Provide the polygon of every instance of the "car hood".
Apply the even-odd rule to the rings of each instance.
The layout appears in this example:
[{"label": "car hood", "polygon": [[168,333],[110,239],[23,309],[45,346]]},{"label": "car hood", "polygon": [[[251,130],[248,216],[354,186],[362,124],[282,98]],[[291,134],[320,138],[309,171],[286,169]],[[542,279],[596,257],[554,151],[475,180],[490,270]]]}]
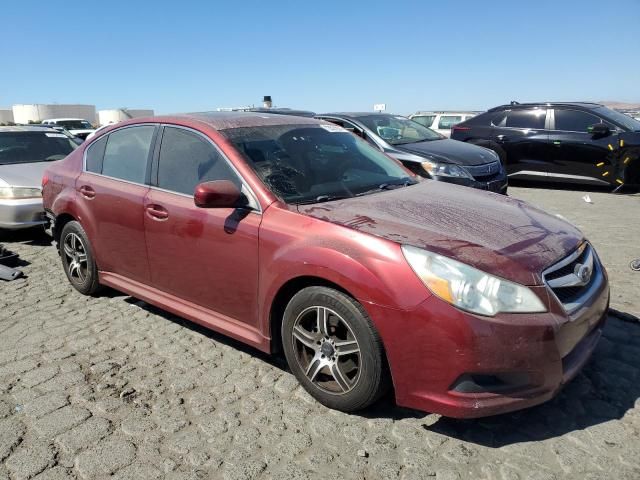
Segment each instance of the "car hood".
[{"label": "car hood", "polygon": [[43,173],[52,162],[34,162],[32,163],[22,163],[16,164],[0,165],[0,186],[12,186],[35,187],[41,187],[41,184]]},{"label": "car hood", "polygon": [[542,285],[542,271],[568,254],[583,241],[583,234],[570,223],[519,200],[470,188],[434,181],[426,180],[416,185],[374,194],[326,203],[297,206],[300,213],[403,244],[413,245],[457,260],[497,276],[525,285]]},{"label": "car hood", "polygon": [[471,144],[455,140],[447,139],[442,139],[401,145],[394,147],[395,149],[421,156],[429,156],[440,162],[471,166],[485,164],[498,160],[487,149]]}]

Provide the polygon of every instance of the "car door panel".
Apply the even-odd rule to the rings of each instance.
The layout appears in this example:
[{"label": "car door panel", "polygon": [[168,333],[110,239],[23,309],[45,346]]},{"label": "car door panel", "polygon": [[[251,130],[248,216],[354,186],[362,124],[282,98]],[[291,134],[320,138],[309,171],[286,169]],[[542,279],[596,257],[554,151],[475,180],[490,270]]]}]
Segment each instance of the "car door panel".
[{"label": "car door panel", "polygon": [[[258,239],[261,215],[246,210],[229,208],[213,209],[202,209],[195,206],[193,198],[183,195],[151,189],[146,196],[144,222],[148,247],[152,284],[156,288],[232,318],[240,320],[253,326],[257,325]],[[166,215],[149,214],[149,207],[156,211],[165,211]]]}]

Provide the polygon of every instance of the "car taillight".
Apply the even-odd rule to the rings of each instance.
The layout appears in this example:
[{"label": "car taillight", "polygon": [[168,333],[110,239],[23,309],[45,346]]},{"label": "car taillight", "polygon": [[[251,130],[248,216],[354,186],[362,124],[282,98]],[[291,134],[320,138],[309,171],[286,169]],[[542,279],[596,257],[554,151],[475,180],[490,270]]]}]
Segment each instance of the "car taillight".
[{"label": "car taillight", "polygon": [[48,183],[49,179],[48,175],[45,173],[42,178],[42,189]]},{"label": "car taillight", "polygon": [[470,127],[458,126],[453,126],[452,129],[453,132],[458,131],[467,131],[471,129]]}]

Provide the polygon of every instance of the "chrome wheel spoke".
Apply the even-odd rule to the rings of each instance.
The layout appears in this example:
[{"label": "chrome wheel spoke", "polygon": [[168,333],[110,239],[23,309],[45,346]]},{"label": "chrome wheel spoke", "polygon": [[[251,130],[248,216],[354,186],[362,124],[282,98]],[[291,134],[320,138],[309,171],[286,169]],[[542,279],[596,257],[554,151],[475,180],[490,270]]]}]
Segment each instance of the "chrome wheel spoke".
[{"label": "chrome wheel spoke", "polygon": [[300,326],[301,325],[295,325],[293,332],[293,337],[305,346],[314,350],[314,351],[318,349],[317,340],[313,334]]},{"label": "chrome wheel spoke", "polygon": [[315,355],[309,363],[305,374],[312,383],[317,375],[322,369],[326,365],[321,359],[319,355]]},{"label": "chrome wheel spoke", "polygon": [[66,256],[72,258],[74,253],[74,252],[71,246],[66,243],[63,245],[63,249]]},{"label": "chrome wheel spoke", "polygon": [[338,357],[341,356],[358,353],[360,352],[359,346],[356,340],[346,340],[342,341],[335,341],[336,354]]},{"label": "chrome wheel spoke", "polygon": [[80,265],[81,264],[77,264],[77,273],[78,279],[82,282],[84,282],[85,278],[85,276]]},{"label": "chrome wheel spoke", "polygon": [[351,387],[350,383],[341,368],[338,362],[334,362],[330,368],[331,373],[336,382],[343,392],[348,391]]},{"label": "chrome wheel spoke", "polygon": [[79,253],[77,256],[77,261],[80,263],[85,263],[87,260],[87,254],[85,253]]},{"label": "chrome wheel spoke", "polygon": [[316,307],[318,331],[324,336],[329,336],[328,319],[329,314],[328,309],[323,307]]}]

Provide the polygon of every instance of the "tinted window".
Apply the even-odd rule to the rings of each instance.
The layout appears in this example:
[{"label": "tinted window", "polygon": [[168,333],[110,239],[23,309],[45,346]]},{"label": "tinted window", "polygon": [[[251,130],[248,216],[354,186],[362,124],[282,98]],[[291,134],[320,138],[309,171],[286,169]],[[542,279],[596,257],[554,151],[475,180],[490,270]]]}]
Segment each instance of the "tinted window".
[{"label": "tinted window", "polygon": [[462,121],[462,117],[460,116],[442,115],[444,116],[441,116],[438,124],[438,128],[441,129],[449,129],[453,126]]},{"label": "tinted window", "polygon": [[391,145],[398,145],[433,140],[438,140],[444,138],[439,133],[435,132],[412,120],[399,116],[395,116],[384,114],[357,117],[359,121],[376,134]]},{"label": "tinted window", "polygon": [[155,127],[153,126],[140,126],[138,127],[130,127],[119,130],[109,134],[106,146],[103,163],[102,173],[107,176],[142,184],[145,183],[148,157]]},{"label": "tinted window", "polygon": [[241,188],[241,181],[227,162],[213,145],[198,134],[180,128],[165,127],[161,145],[158,169],[158,186],[166,190],[193,195],[197,185],[202,182],[216,180],[229,180]]},{"label": "tinted window", "polygon": [[410,119],[426,127],[431,127],[432,124],[434,119],[435,119],[435,115],[426,115],[422,116],[415,116]]},{"label": "tinted window", "polygon": [[102,165],[105,148],[107,140],[107,135],[106,137],[101,138],[89,146],[86,153],[86,170],[90,172],[97,173],[102,173]]},{"label": "tinted window", "polygon": [[76,148],[77,144],[64,134],[53,131],[48,132],[26,131],[12,131],[0,132],[0,164],[27,163],[59,160],[64,158]]},{"label": "tinted window", "polygon": [[578,132],[587,132],[588,127],[597,123],[601,123],[600,118],[586,112],[571,110],[564,110],[556,109],[554,113],[555,119],[555,129],[560,130]]},{"label": "tinted window", "polygon": [[533,110],[514,110],[506,112],[506,119],[504,122],[504,126],[514,128],[541,129],[545,129],[546,110],[537,109]]}]

